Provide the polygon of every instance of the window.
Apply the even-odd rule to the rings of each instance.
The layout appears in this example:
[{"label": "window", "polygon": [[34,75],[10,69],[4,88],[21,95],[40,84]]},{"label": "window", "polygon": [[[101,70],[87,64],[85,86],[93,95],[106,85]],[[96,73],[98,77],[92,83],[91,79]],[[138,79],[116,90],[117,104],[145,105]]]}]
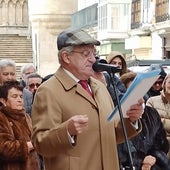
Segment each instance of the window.
[{"label": "window", "polygon": [[104,5],[100,7],[99,8],[99,30],[106,30],[107,28],[107,4]]},{"label": "window", "polygon": [[124,3],[120,4],[116,3],[109,3],[107,4],[101,5],[99,8],[99,31],[103,31],[106,30],[108,31],[125,32],[129,29],[130,13],[130,4],[128,3]]},{"label": "window", "polygon": [[141,15],[141,4],[140,0],[133,0],[132,3],[132,7],[131,12],[132,10],[131,17],[131,27],[132,29],[137,28],[139,27]]},{"label": "window", "polygon": [[111,18],[111,30],[122,31],[127,31],[129,28],[129,19],[130,21],[129,11],[130,5],[128,4],[115,4],[113,5],[112,3],[111,8],[111,14],[109,15]]},{"label": "window", "polygon": [[164,21],[168,19],[169,19],[169,14],[168,13],[169,7],[168,9],[169,5],[169,0],[156,0],[156,13],[155,11],[156,22],[159,22]]}]

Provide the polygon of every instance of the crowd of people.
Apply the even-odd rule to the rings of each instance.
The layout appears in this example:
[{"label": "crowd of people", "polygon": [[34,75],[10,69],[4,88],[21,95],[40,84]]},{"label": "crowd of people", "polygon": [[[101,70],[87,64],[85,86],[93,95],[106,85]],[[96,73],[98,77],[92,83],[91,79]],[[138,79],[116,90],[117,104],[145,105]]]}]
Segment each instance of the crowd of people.
[{"label": "crowd of people", "polygon": [[[93,70],[93,65],[97,60],[96,46],[100,46],[100,42],[92,37],[86,32],[80,29],[76,30],[68,29],[60,33],[57,38],[58,60],[60,65],[55,73],[51,73],[43,78],[37,71],[33,64],[24,65],[21,69],[21,79],[17,81],[16,74],[16,66],[15,61],[8,59],[4,59],[0,60],[0,144],[0,169],[5,170],[88,170],[125,170],[134,168],[136,170],[170,170],[170,151],[169,147],[170,143],[170,74],[166,74],[161,66],[159,66],[161,70],[160,76],[157,80],[144,96],[127,110],[125,119],[123,118],[128,139],[129,140],[125,141],[121,119],[114,119],[108,123],[107,118],[117,105],[136,76],[136,74],[128,69],[124,55],[117,51],[112,51],[106,58],[106,62],[110,65],[119,67],[121,71],[112,77],[106,71],[98,72]],[[151,66],[150,71],[158,68]],[[128,148],[126,141],[130,147]],[[115,84],[116,90],[114,88]]]}]

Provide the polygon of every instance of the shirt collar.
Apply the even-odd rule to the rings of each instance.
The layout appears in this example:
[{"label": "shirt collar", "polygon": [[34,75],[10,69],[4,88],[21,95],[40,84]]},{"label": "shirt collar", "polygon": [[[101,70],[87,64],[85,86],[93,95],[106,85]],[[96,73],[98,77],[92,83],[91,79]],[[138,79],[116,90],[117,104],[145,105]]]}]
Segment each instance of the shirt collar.
[{"label": "shirt collar", "polygon": [[72,78],[77,82],[79,82],[79,79],[78,79],[69,71],[63,68],[64,71]]}]

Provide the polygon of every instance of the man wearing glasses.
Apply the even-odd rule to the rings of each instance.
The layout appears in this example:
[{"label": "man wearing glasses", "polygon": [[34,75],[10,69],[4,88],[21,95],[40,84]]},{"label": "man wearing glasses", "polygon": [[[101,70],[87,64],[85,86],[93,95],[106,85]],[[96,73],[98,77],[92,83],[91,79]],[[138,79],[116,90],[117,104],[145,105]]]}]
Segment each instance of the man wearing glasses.
[{"label": "man wearing glasses", "polygon": [[32,64],[27,64],[21,67],[21,81],[20,82],[23,87],[27,86],[26,85],[26,80],[27,76],[33,73],[36,73],[36,69],[34,65]]},{"label": "man wearing glasses", "polygon": [[[111,122],[107,122],[107,118],[114,108],[111,97],[107,90],[106,86],[101,82],[91,77],[94,73],[92,66],[95,61],[96,53],[95,45],[100,45],[100,42],[91,37],[91,36],[82,30],[72,30],[68,29],[59,34],[57,39],[58,55],[60,66],[54,75],[47,81],[41,84],[35,95],[32,112],[33,130],[32,140],[36,149],[44,158],[45,170],[119,170],[119,167],[117,151],[117,142],[123,142],[124,137],[122,133],[120,121],[118,119]],[[127,112],[126,125],[129,137],[137,134],[141,128],[139,119],[143,112],[142,104],[143,100],[136,101],[136,105],[131,106]],[[133,126],[134,122],[137,126]]]},{"label": "man wearing glasses", "polygon": [[150,71],[154,70],[159,69],[161,70],[160,75],[160,76],[156,81],[145,95],[144,98],[145,102],[151,97],[160,95],[160,93],[162,89],[162,84],[164,80],[164,78],[165,78],[167,74],[164,70],[162,66],[159,64],[152,64],[149,69],[148,71]]},{"label": "man wearing glasses", "polygon": [[34,95],[36,91],[41,84],[42,82],[42,78],[39,74],[35,73],[31,73],[33,74],[28,75],[26,79],[26,87],[29,91],[33,93],[33,95]]}]

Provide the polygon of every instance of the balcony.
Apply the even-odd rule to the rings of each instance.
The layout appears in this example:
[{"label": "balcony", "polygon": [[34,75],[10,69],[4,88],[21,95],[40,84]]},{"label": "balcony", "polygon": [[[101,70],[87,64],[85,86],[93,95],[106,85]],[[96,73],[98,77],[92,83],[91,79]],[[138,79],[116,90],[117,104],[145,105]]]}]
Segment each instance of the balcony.
[{"label": "balcony", "polygon": [[139,22],[135,22],[131,23],[131,29],[136,29],[140,27],[141,25],[141,23]]},{"label": "balcony", "polygon": [[71,20],[72,28],[77,29],[81,28],[85,28],[96,27],[98,23],[98,8],[97,10],[98,3],[95,4],[89,7],[83,9],[73,14]]},{"label": "balcony", "polygon": [[156,23],[160,22],[164,22],[165,21],[170,20],[170,16],[167,12],[166,14],[160,15],[155,17],[156,21]]}]

